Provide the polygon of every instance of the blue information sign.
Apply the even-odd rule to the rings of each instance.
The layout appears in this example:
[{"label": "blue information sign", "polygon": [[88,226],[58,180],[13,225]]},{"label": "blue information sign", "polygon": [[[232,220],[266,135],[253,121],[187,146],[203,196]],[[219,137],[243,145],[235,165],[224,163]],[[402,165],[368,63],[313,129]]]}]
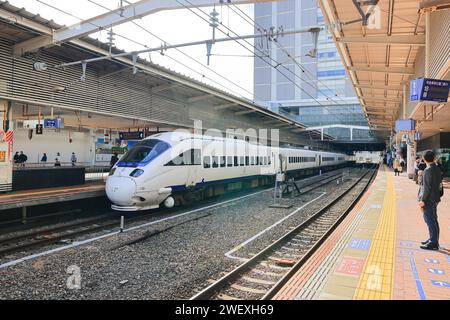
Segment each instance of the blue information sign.
[{"label": "blue information sign", "polygon": [[63,119],[59,118],[55,118],[57,119],[45,119],[44,122],[44,128],[49,129],[61,129],[63,126]]},{"label": "blue information sign", "polygon": [[400,120],[396,121],[396,132],[407,131],[414,131],[416,128],[416,121],[412,119],[407,119],[405,120]]},{"label": "blue information sign", "polygon": [[421,78],[410,81],[410,102],[427,101],[436,102],[440,103],[444,103],[448,101],[450,85],[450,81],[444,80],[433,79],[425,78]]}]

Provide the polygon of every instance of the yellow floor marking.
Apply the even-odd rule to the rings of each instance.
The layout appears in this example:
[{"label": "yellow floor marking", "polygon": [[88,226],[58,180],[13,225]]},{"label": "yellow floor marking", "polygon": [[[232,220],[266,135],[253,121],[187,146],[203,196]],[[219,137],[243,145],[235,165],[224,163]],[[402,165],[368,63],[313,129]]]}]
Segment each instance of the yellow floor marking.
[{"label": "yellow floor marking", "polygon": [[357,300],[367,299],[374,300],[389,300],[393,299],[395,255],[396,227],[396,197],[393,176],[385,167],[384,173],[386,176],[387,186],[382,209],[375,234],[372,240],[372,244],[357,288],[354,297]]}]

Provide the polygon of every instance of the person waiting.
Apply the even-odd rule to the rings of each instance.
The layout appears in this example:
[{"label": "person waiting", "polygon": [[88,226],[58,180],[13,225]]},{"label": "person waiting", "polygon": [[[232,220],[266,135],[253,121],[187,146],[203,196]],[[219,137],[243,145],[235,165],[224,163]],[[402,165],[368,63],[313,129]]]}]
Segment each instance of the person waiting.
[{"label": "person waiting", "polygon": [[58,152],[56,157],[55,160],[55,167],[61,167],[61,156],[59,152]]},{"label": "person waiting", "polygon": [[77,158],[75,153],[72,153],[71,158],[71,163],[73,167],[76,166]]},{"label": "person waiting", "polygon": [[19,163],[19,152],[16,152],[13,159],[14,163],[17,164]]},{"label": "person waiting", "polygon": [[110,169],[112,169],[116,164],[119,160],[118,154],[115,151],[115,154],[114,152],[110,162]]},{"label": "person waiting", "polygon": [[20,164],[20,167],[24,168],[26,163],[28,159],[28,157],[23,153],[25,152],[21,151],[18,159],[18,163]]},{"label": "person waiting", "polygon": [[400,163],[399,159],[396,158],[394,161],[393,167],[394,169],[395,176],[400,176],[400,173],[403,172],[403,168]]},{"label": "person waiting", "polygon": [[441,200],[443,194],[442,181],[442,175],[440,170],[435,162],[436,154],[432,151],[427,151],[424,157],[427,167],[423,174],[423,182],[419,190],[418,197],[418,204],[423,213],[424,219],[427,225],[429,234],[429,239],[422,242],[421,249],[430,250],[439,250],[439,237],[440,231],[437,212],[437,207]]},{"label": "person waiting", "polygon": [[48,158],[46,153],[44,153],[41,159],[41,162],[44,166],[47,162]]}]

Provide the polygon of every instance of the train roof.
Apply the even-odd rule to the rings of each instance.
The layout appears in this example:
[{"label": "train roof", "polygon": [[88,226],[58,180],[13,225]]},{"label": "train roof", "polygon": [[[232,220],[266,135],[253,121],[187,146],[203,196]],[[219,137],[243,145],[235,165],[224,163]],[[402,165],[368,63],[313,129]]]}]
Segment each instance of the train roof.
[{"label": "train roof", "polygon": [[[236,139],[220,137],[208,136],[199,134],[195,134],[187,132],[177,131],[169,132],[159,133],[146,138],[146,139],[157,139],[168,143],[172,145],[176,144],[176,143],[188,140],[195,140],[208,141],[212,142],[215,141],[239,143],[245,144],[249,144],[255,146],[266,146],[260,143],[253,143],[240,139]],[[296,151],[300,151],[308,153],[315,153],[319,152],[324,155],[342,155],[339,153],[327,152],[323,151],[311,150],[299,148],[291,147],[280,147],[280,149]]]}]

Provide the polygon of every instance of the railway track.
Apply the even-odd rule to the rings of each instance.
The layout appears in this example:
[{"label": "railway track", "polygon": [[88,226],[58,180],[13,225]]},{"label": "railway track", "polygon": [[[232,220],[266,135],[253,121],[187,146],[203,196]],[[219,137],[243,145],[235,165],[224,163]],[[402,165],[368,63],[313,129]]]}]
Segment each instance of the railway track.
[{"label": "railway track", "polygon": [[[74,239],[86,234],[98,232],[109,229],[119,229],[120,214],[112,211],[113,218],[108,219],[106,215],[60,226],[48,228],[36,231],[20,234],[5,238],[0,238],[0,258],[7,255],[53,244],[64,241],[63,245],[69,243]],[[336,170],[339,172],[331,172],[319,177],[313,177],[303,180],[299,188],[300,192],[297,196],[304,195],[326,185],[343,177],[343,170]],[[135,215],[125,213],[123,214],[126,218],[127,225],[144,221],[150,218],[154,218],[160,215],[167,214],[167,212],[151,212],[149,213],[142,213]],[[266,189],[271,191],[271,188]],[[172,212],[176,214],[176,211]]]},{"label": "railway track", "polygon": [[367,189],[377,172],[376,168],[366,171],[353,183],[303,223],[257,254],[252,258],[218,280],[214,282],[208,287],[194,296],[190,300],[267,300],[273,297],[293,275],[311,256],[334,230],[351,210]]}]

